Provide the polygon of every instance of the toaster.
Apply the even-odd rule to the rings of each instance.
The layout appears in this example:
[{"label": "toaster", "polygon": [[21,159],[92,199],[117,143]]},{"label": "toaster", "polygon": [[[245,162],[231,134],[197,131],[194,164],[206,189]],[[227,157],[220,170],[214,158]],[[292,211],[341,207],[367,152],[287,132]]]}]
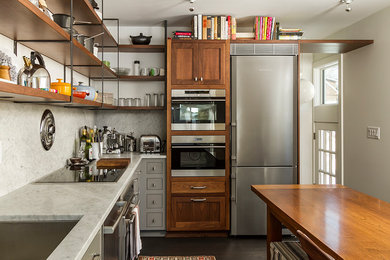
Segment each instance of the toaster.
[{"label": "toaster", "polygon": [[142,135],[140,138],[140,152],[143,153],[160,153],[161,151],[161,140],[159,136],[155,135]]}]

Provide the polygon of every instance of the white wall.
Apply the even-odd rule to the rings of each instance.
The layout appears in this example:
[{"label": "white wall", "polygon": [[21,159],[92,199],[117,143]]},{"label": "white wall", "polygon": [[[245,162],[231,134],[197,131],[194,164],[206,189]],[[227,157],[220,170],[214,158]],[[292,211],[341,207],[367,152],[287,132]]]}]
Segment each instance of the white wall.
[{"label": "white wall", "polygon": [[[0,101],[0,152],[1,156],[0,167],[0,196],[4,195],[28,183],[65,165],[65,160],[73,155],[74,147],[74,141],[79,127],[86,124],[89,125],[94,125],[94,112],[84,110],[64,108],[44,105],[20,104],[15,104],[10,102]],[[40,128],[40,122],[43,112],[47,108],[53,112],[56,123],[56,137],[55,142],[50,151],[45,151],[41,145],[39,132]],[[44,56],[44,60],[53,82],[57,78],[63,78],[63,65],[62,65]],[[1,35],[0,36],[0,50],[5,51],[11,55],[13,51],[13,41]],[[17,66],[19,70],[23,66],[22,55],[29,57],[31,50],[19,44],[18,49]],[[75,73],[74,77],[76,81],[80,80],[85,82],[86,78],[79,74]]]},{"label": "white wall", "polygon": [[[313,141],[312,136],[312,115],[313,101],[306,103],[301,102],[300,107],[300,184],[313,184],[312,175],[313,168],[312,159],[312,147]],[[300,70],[302,77],[307,80],[312,81],[312,74],[313,54],[302,54],[300,62],[301,67]]]},{"label": "white wall", "polygon": [[[390,81],[390,36],[388,32],[390,27],[390,8],[387,8],[329,37],[335,39],[373,39],[375,44],[344,54],[344,181],[345,185],[371,195],[390,202],[390,175],[388,162],[390,155]],[[367,139],[366,134],[367,126],[376,126],[381,127],[381,140],[375,140]]]}]

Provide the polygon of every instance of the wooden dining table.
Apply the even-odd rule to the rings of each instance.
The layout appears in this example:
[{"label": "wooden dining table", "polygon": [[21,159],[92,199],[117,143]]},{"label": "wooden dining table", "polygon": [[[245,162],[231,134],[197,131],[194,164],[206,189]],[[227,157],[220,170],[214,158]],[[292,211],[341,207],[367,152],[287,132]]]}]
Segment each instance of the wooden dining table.
[{"label": "wooden dining table", "polygon": [[342,185],[254,185],[250,187],[267,205],[267,258],[270,259],[270,243],[276,241],[282,241],[282,226],[287,227],[292,233],[296,234],[297,230],[301,230],[305,234],[324,251],[336,259],[390,259],[390,203],[381,200],[357,191]]}]

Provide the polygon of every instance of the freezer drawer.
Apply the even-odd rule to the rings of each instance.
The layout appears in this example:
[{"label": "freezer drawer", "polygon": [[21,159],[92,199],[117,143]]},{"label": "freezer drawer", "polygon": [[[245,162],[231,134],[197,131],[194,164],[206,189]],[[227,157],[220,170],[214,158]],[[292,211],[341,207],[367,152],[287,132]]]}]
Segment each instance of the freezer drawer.
[{"label": "freezer drawer", "polygon": [[257,196],[251,191],[251,185],[272,184],[295,184],[297,179],[296,174],[296,168],[279,168],[273,167],[269,168],[263,167],[232,167],[232,198],[231,209],[232,213],[231,230],[232,235],[266,235],[266,204]]}]

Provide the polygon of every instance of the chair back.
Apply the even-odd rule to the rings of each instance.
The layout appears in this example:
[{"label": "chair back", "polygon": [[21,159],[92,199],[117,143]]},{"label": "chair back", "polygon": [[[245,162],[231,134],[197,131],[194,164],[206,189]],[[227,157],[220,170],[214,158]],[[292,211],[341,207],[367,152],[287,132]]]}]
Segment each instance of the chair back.
[{"label": "chair back", "polygon": [[306,252],[309,257],[310,260],[334,260],[334,258],[330,256],[326,253],[320,248],[307,236],[302,232],[299,230],[297,230],[298,238],[304,251]]}]

